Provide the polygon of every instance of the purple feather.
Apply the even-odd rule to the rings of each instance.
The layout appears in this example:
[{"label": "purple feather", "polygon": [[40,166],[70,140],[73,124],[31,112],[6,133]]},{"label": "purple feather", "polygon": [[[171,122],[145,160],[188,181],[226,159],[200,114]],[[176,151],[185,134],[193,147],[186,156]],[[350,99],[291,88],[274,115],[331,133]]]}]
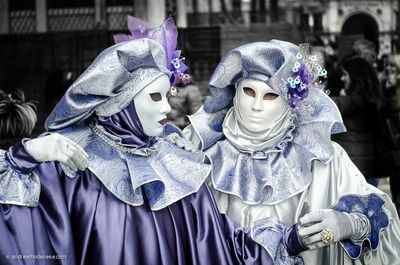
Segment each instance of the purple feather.
[{"label": "purple feather", "polygon": [[127,15],[127,20],[128,28],[133,38],[131,39],[135,39],[148,38],[151,34],[151,32],[154,28],[146,22],[134,17]]},{"label": "purple feather", "polygon": [[124,42],[130,40],[130,36],[125,34],[117,34],[113,36],[114,40],[115,43],[119,43]]}]

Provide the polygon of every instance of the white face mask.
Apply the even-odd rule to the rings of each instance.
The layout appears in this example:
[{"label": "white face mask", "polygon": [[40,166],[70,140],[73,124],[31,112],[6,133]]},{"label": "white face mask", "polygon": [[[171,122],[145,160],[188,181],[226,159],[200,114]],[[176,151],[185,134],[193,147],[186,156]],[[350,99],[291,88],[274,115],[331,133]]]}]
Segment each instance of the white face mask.
[{"label": "white face mask", "polygon": [[240,117],[247,130],[255,132],[261,131],[267,129],[286,112],[288,105],[286,101],[275,91],[268,85],[264,82],[252,79],[243,79],[238,85],[237,100],[237,106]]},{"label": "white face mask", "polygon": [[162,134],[163,126],[166,122],[166,116],[171,110],[170,106],[167,99],[167,94],[170,88],[170,84],[169,79],[166,75],[162,75],[139,92],[134,98],[134,102],[137,114],[142,125],[144,133],[149,136],[158,136]]}]

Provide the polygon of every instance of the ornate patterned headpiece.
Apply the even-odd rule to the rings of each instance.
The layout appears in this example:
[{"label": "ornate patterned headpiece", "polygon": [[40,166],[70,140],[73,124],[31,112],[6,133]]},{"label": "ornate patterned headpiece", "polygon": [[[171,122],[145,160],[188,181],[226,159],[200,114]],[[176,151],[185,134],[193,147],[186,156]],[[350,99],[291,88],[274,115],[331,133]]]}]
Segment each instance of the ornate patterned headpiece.
[{"label": "ornate patterned headpiece", "polygon": [[187,67],[180,56],[181,52],[175,49],[177,44],[177,30],[172,17],[168,17],[160,27],[152,28],[144,21],[128,16],[128,25],[131,35],[118,34],[114,36],[116,44],[103,51],[86,70],[69,88],[46,121],[46,129],[55,131],[83,121],[87,119],[94,113],[99,116],[109,117],[127,107],[138,92],[162,75],[168,76],[172,85],[178,80],[188,78],[185,72]]},{"label": "ornate patterned headpiece", "polygon": [[213,113],[232,105],[232,101],[235,94],[236,85],[241,79],[248,78],[262,81],[268,84],[287,100],[288,104],[299,113],[312,112],[316,109],[317,102],[312,102],[315,98],[315,94],[325,94],[323,80],[327,75],[326,70],[322,68],[322,64],[321,60],[318,56],[310,54],[308,44],[302,44],[298,46],[288,42],[276,40],[272,40],[267,42],[257,42],[244,45],[229,51],[223,58],[217,67],[210,81],[209,86],[211,97],[204,102],[204,109],[206,112]]},{"label": "ornate patterned headpiece", "polygon": [[184,83],[189,79],[190,81],[190,76],[184,72],[189,68],[184,64],[185,58],[181,56],[181,50],[175,50],[177,45],[177,38],[178,32],[173,19],[171,16],[165,19],[162,25],[156,28],[153,27],[146,22],[132,16],[128,16],[128,28],[130,32],[130,35],[122,34],[118,34],[114,35],[114,39],[115,43],[119,43],[131,40],[146,38],[154,40],[163,46],[165,50],[167,59],[167,67],[173,74],[170,79],[171,86],[178,82]]}]

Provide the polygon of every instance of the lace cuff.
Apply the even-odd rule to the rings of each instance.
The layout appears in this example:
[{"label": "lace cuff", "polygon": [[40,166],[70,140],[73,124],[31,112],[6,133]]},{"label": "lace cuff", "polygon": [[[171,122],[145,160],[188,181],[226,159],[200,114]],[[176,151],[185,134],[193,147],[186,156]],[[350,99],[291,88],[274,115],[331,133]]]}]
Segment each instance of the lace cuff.
[{"label": "lace cuff", "polygon": [[302,265],[303,261],[300,256],[294,256],[305,250],[304,246],[301,243],[297,234],[297,224],[289,228],[284,225],[276,220],[268,218],[267,219],[263,219],[254,223],[251,228],[251,236],[253,240],[264,247],[267,251],[271,257],[275,264],[282,265]]},{"label": "lace cuff", "polygon": [[358,259],[361,255],[369,250],[375,251],[377,249],[379,242],[379,238],[380,232],[389,226],[389,220],[387,215],[383,209],[385,202],[383,199],[376,194],[363,195],[348,195],[341,197],[338,201],[332,208],[338,211],[350,213],[355,213],[362,214],[367,217],[370,224],[370,233],[365,236],[360,240],[355,241],[348,239],[340,241],[341,245],[349,256],[353,259]]},{"label": "lace cuff", "polygon": [[[35,207],[38,205],[40,192],[40,182],[39,177],[33,168],[37,165],[34,161],[27,160],[25,164],[22,159],[23,153],[16,153],[21,160],[12,160],[4,150],[0,150],[0,204],[11,204],[23,206]],[[21,145],[15,148],[21,148],[22,144]],[[10,153],[15,150],[10,149]],[[21,161],[21,165],[17,163]]]}]

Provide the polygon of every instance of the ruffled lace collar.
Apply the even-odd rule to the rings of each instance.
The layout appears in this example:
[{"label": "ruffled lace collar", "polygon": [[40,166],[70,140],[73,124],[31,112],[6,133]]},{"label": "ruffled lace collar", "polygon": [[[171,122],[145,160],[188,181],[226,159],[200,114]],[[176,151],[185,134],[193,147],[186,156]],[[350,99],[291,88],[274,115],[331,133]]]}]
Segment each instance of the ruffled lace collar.
[{"label": "ruffled lace collar", "polygon": [[[123,202],[136,207],[147,202],[152,210],[158,210],[164,208],[181,199],[193,193],[197,192],[208,176],[212,167],[203,163],[205,156],[200,152],[189,152],[161,138],[152,141],[153,143],[150,148],[133,149],[128,146],[121,149],[115,146],[120,146],[121,140],[110,134],[99,125],[95,124],[94,128],[87,125],[76,125],[57,132],[68,137],[79,144],[89,155],[89,169],[104,185],[114,195]],[[77,174],[66,166],[62,166],[65,173],[72,178]],[[178,131],[166,124],[166,134]],[[94,130],[100,130],[107,138],[102,137]]]},{"label": "ruffled lace collar", "polygon": [[279,143],[272,147],[252,153],[239,152],[223,135],[221,126],[227,109],[212,113],[207,113],[202,109],[194,115],[189,116],[192,125],[188,130],[200,137],[202,148],[211,159],[213,168],[211,177],[214,188],[222,192],[231,194],[240,197],[246,204],[277,204],[305,190],[310,184],[312,180],[311,161],[317,160],[323,163],[328,163],[332,157],[334,152],[330,138],[331,134],[345,131],[339,111],[330,98],[323,93],[310,94],[307,100],[308,104],[304,108],[309,107],[308,111],[303,110],[296,117],[294,125],[290,127],[286,134]]}]

